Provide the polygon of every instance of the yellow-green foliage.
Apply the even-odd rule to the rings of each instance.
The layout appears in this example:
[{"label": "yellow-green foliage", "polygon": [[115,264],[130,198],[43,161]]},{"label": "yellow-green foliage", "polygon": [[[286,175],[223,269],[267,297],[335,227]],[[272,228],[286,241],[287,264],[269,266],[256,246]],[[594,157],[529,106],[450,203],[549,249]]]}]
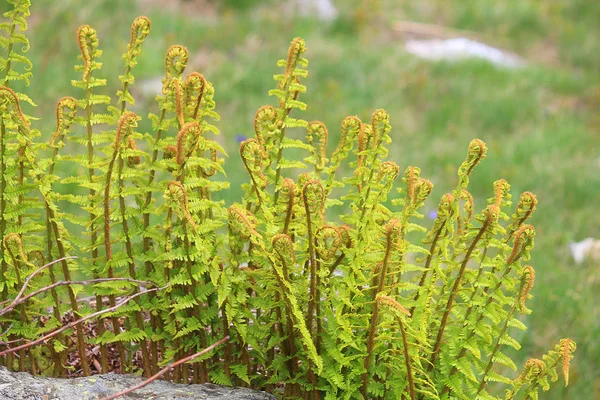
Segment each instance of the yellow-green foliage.
[{"label": "yellow-green foliage", "polygon": [[[476,214],[468,186],[473,170],[486,157],[486,144],[477,138],[469,144],[466,158],[459,168],[455,191],[442,195],[433,225],[426,227],[420,210],[434,188],[417,167],[409,166],[402,175],[399,165],[387,160],[392,126],[386,110],[375,110],[366,122],[353,115],[341,122],[341,139],[334,152],[327,154],[328,128],[318,121],[301,120],[308,63],[303,39],[294,38],[271,93],[277,105],[260,107],[254,119],[254,136],[240,144],[240,154],[249,176],[243,198],[233,205],[214,199],[214,194],[229,187],[222,170],[224,151],[216,140],[214,86],[199,72],[186,73],[188,49],[173,45],[166,54],[165,76],[149,132],[139,132],[144,115],[132,107],[135,62],[151,29],[150,20],[141,16],[134,21],[116,100],[102,93],[106,81],[97,77],[103,60],[98,35],[93,28],[84,24],[75,36],[82,55],[76,69],[82,76],[72,82],[80,95],[59,100],[55,132],[35,132],[20,106],[32,102],[9,87],[14,80],[29,81],[28,43],[25,35],[28,0],[13,0],[0,42],[5,52],[0,57],[4,86],[0,87],[0,234],[3,238],[0,290],[6,308],[0,311],[2,363],[10,368],[50,375],[64,375],[68,353],[77,351],[82,361],[89,346],[99,345],[101,366],[80,365],[82,374],[112,371],[109,349],[114,349],[122,372],[140,371],[148,377],[165,364],[198,351],[228,335],[230,341],[188,366],[175,368],[170,377],[177,382],[210,382],[266,389],[286,398],[492,399],[535,398],[557,378],[556,368],[561,366],[566,382],[575,342],[565,338],[541,360],[530,359],[520,372],[505,350],[520,347],[513,334],[526,328],[524,322],[535,270],[528,264],[536,230],[526,223],[538,203],[533,193],[522,193],[513,212],[509,184],[502,179],[494,182],[486,208]],[[36,346],[14,350],[18,345],[56,330],[68,309],[78,318],[121,304],[114,312],[102,314],[96,337],[84,337],[82,324]],[[51,296],[33,296],[11,308],[10,304],[36,268],[60,258],[61,262],[43,269],[29,281],[24,296],[38,290]],[[285,135],[292,129],[306,131],[306,141],[292,139]],[[60,176],[65,164],[73,164],[78,176]],[[124,301],[127,297],[152,287],[161,289]],[[88,284],[61,284],[84,276]],[[88,295],[95,299],[95,306],[78,300]]]}]

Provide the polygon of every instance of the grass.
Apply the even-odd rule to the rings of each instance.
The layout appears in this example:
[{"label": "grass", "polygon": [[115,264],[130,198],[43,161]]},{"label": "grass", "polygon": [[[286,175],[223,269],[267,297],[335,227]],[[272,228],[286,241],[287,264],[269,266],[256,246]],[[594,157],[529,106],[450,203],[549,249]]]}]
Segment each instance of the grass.
[{"label": "grass", "polygon": [[[215,85],[217,106],[225,149],[231,155],[225,166],[232,184],[227,200],[239,198],[239,185],[246,180],[237,152],[236,135],[251,135],[253,112],[263,104],[275,102],[266,95],[274,85],[271,76],[278,71],[274,61],[283,57],[290,39],[300,35],[307,40],[310,76],[305,81],[309,91],[303,98],[310,106],[302,118],[322,120],[330,129],[330,151],[337,143],[339,123],[345,116],[355,114],[366,120],[375,108],[385,108],[392,117],[394,143],[389,157],[403,167],[416,164],[435,184],[433,199],[437,199],[456,184],[456,169],[464,157],[469,140],[478,136],[489,145],[488,158],[477,169],[470,183],[473,195],[481,200],[492,196],[492,182],[502,176],[512,184],[515,198],[525,189],[536,193],[541,203],[532,221],[538,232],[532,262],[538,277],[531,306],[530,329],[523,338],[522,357],[538,357],[560,337],[572,337],[578,344],[569,388],[556,388],[544,399],[600,399],[600,346],[595,338],[600,333],[600,308],[595,301],[600,285],[600,274],[597,264],[574,265],[567,249],[568,242],[599,235],[600,217],[596,207],[600,198],[600,117],[600,41],[600,4],[593,0],[551,0],[463,1],[431,0],[399,6],[393,1],[348,0],[341,10],[341,19],[330,25],[309,19],[293,20],[281,16],[281,7],[275,2],[252,8],[235,9],[235,2],[227,1],[225,9],[193,14],[150,5],[144,8],[132,1],[34,0],[32,26],[29,35],[33,46],[34,76],[29,92],[39,105],[32,113],[44,117],[43,138],[48,139],[53,129],[52,114],[58,97],[78,94],[69,84],[77,73],[72,70],[78,51],[75,40],[76,26],[88,22],[98,30],[110,93],[114,93],[121,68],[120,55],[126,47],[130,22],[140,13],[149,16],[154,24],[135,72],[139,81],[162,75],[163,57],[169,45],[176,42],[190,47],[191,61]],[[501,69],[479,61],[433,64],[415,59],[404,52],[401,41],[387,28],[397,19],[439,24],[472,32],[498,43],[528,59],[527,67],[516,70]]]}]

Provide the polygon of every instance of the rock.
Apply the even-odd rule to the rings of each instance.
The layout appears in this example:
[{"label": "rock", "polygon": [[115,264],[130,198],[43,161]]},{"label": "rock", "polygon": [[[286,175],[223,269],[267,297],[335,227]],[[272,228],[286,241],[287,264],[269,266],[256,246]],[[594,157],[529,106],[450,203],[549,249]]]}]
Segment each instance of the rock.
[{"label": "rock", "polygon": [[580,264],[586,259],[596,262],[600,261],[600,240],[593,238],[589,237],[580,242],[574,242],[569,244],[569,248],[571,252],[572,256],[576,263],[576,264]]},{"label": "rock", "polygon": [[418,57],[434,61],[453,61],[474,58],[485,60],[495,65],[508,68],[515,68],[523,66],[524,62],[517,56],[477,41],[465,38],[454,38],[442,40],[438,39],[426,40],[408,40],[405,45],[406,50],[410,53]]},{"label": "rock", "polygon": [[[40,377],[34,377],[28,373],[16,373],[10,372],[4,367],[0,367],[0,400],[96,400],[126,389],[143,381],[141,377],[130,375],[109,374],[70,379],[64,379]],[[190,400],[194,399],[211,400],[275,400],[274,396],[266,393],[242,388],[232,388],[209,384],[201,384],[191,385],[175,384],[164,381],[155,381],[121,399],[141,399]]]},{"label": "rock", "polygon": [[317,19],[321,21],[333,21],[339,16],[339,12],[331,0],[295,0],[292,2],[301,16],[309,16]]}]

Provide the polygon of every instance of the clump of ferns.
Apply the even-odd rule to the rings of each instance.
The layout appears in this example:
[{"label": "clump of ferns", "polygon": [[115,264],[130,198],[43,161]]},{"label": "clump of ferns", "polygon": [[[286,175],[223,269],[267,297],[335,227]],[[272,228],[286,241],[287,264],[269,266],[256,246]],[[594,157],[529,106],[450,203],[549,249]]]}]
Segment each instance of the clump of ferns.
[{"label": "clump of ferns", "polygon": [[[185,46],[173,46],[166,52],[162,92],[157,97],[158,114],[149,114],[150,132],[140,132],[144,116],[132,112],[135,60],[151,28],[149,19],[140,16],[133,23],[116,101],[102,92],[107,82],[99,77],[102,53],[96,31],[86,24],[77,31],[76,40],[81,51],[80,78],[72,81],[80,95],[58,100],[55,129],[42,142],[20,105],[29,100],[9,87],[14,80],[28,81],[30,73],[14,68],[28,62],[21,52],[29,7],[28,0],[13,0],[1,41],[7,55],[3,60],[4,86],[0,87],[0,187],[0,232],[2,239],[0,359],[10,369],[65,376],[67,355],[77,352],[81,373],[138,370],[148,377],[173,360],[181,360],[211,345],[223,344],[189,364],[177,365],[166,376],[177,382],[210,382],[266,389],[284,398],[498,399],[503,387],[507,398],[536,398],[562,370],[566,383],[575,342],[565,338],[541,359],[530,359],[512,379],[509,370],[518,368],[504,351],[521,347],[513,337],[514,329],[522,330],[535,272],[528,264],[536,230],[527,223],[538,203],[533,193],[522,193],[513,212],[509,184],[503,179],[494,182],[487,205],[478,213],[468,188],[471,174],[488,153],[483,140],[471,141],[454,190],[441,196],[433,224],[422,224],[424,206],[433,192],[433,185],[416,166],[402,169],[387,157],[392,128],[386,111],[377,109],[366,123],[354,115],[342,120],[337,148],[329,155],[331,132],[321,121],[305,122],[295,114],[308,106],[301,100],[308,65],[304,40],[294,38],[271,93],[277,104],[260,107],[254,118],[254,136],[240,144],[240,155],[249,177],[242,200],[227,207],[213,195],[229,186],[223,178],[223,150],[216,140],[214,88],[199,72],[184,75],[189,55]],[[97,337],[84,338],[82,321],[95,318]],[[101,363],[89,363],[86,354],[90,345],[98,345]],[[76,322],[60,327],[67,311],[72,311]],[[306,132],[305,140],[290,139],[291,130]],[[73,176],[61,176],[67,164],[79,172]],[[109,346],[117,350],[117,360],[109,359]],[[347,166],[354,172],[349,177],[339,175]],[[73,203],[68,212],[58,206],[63,202]],[[94,297],[94,302],[80,302],[82,295]]]}]

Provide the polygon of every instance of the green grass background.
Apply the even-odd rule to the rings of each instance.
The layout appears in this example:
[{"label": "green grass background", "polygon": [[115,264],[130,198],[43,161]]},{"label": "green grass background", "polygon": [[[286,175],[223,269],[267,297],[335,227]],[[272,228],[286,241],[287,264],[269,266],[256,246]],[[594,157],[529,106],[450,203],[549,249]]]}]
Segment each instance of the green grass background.
[{"label": "green grass background", "polygon": [[[275,101],[266,94],[275,85],[271,75],[278,72],[275,62],[286,55],[287,46],[295,35],[306,38],[309,63],[308,92],[302,99],[310,105],[302,118],[322,120],[330,129],[330,150],[336,147],[339,123],[345,116],[355,114],[366,121],[375,108],[385,108],[391,116],[393,130],[390,157],[403,168],[416,164],[435,185],[433,199],[427,206],[432,210],[441,195],[455,186],[457,169],[472,138],[482,138],[489,146],[488,158],[473,173],[470,188],[480,208],[492,193],[492,181],[502,177],[511,182],[515,201],[525,189],[537,193],[540,203],[532,222],[537,228],[536,246],[531,262],[537,273],[528,332],[524,335],[518,365],[529,357],[539,357],[561,337],[571,337],[578,342],[569,388],[554,387],[543,399],[600,399],[600,264],[591,262],[575,266],[568,250],[568,242],[600,235],[600,4],[597,0],[426,0],[418,1],[336,0],[341,18],[328,24],[309,17],[290,18],[285,6],[275,1],[212,1],[138,0],[33,0],[29,34],[32,46],[30,56],[34,65],[32,83],[26,90],[39,106],[28,113],[44,118],[37,124],[46,140],[52,135],[55,103],[63,95],[81,96],[69,83],[79,75],[73,69],[78,51],[75,36],[78,25],[86,23],[96,27],[103,51],[103,73],[109,80],[108,94],[115,94],[122,69],[121,55],[126,49],[131,21],[141,13],[152,19],[152,29],[134,72],[138,81],[163,76],[164,55],[170,44],[182,44],[190,48],[190,64],[214,84],[224,146],[230,156],[225,165],[232,187],[225,196],[228,203],[240,197],[239,184],[247,180],[237,153],[236,135],[252,135],[252,120],[257,107]],[[404,52],[402,38],[390,28],[401,19],[465,30],[518,54],[527,61],[526,67],[509,71],[477,60],[431,63],[417,59]],[[153,102],[139,114],[157,111]]]}]

